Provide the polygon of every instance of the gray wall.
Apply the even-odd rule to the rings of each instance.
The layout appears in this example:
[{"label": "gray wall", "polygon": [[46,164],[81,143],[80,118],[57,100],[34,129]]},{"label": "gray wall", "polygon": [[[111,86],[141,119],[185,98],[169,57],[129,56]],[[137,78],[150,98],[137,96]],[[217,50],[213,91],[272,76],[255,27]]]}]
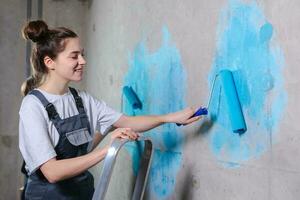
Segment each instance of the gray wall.
[{"label": "gray wall", "polygon": [[[132,0],[112,1],[90,1],[87,20],[87,46],[89,67],[87,75],[86,89],[99,98],[103,99],[116,109],[121,110],[121,92],[125,76],[129,67],[129,58],[135,50],[137,44],[144,39],[150,52],[157,52],[162,42],[162,27],[167,26],[172,38],[172,42],[180,52],[182,62],[187,73],[186,103],[194,107],[207,100],[209,91],[207,77],[213,64],[217,46],[217,38],[219,19],[228,1],[223,0],[201,1],[192,0],[182,1],[136,1]],[[300,4],[297,0],[283,1],[260,0],[256,3],[261,9],[267,21],[274,25],[274,42],[279,45],[284,55],[284,67],[281,74],[284,80],[284,86],[288,96],[288,102],[284,108],[284,112],[276,130],[266,135],[267,147],[263,153],[237,163],[239,167],[229,168],[222,164],[230,164],[230,160],[219,160],[212,152],[210,145],[211,133],[199,134],[199,123],[184,128],[185,138],[182,153],[183,157],[176,178],[176,185],[172,194],[163,197],[167,199],[262,199],[288,199],[293,200],[299,198],[300,194],[298,188],[300,184],[299,157],[299,130],[297,126],[298,112],[300,108],[297,102],[299,98],[299,78],[297,78],[299,60],[297,55],[299,43],[299,28],[297,24],[300,19],[299,10]],[[111,191],[108,195],[108,199],[124,199],[128,194],[129,189],[123,188],[130,183],[130,177],[124,177],[124,173],[132,173],[132,169],[117,170],[116,175],[122,182],[113,181],[110,187]],[[122,164],[127,166],[131,163],[128,159],[128,153],[120,157]],[[147,195],[149,199],[159,199],[156,193],[149,189]],[[252,130],[251,123],[247,129]],[[244,3],[254,2],[249,0]],[[94,173],[98,175],[98,170]]]},{"label": "gray wall", "polygon": [[1,162],[0,167],[0,192],[1,196],[0,199],[16,199],[20,185],[20,158],[18,150],[18,110],[21,100],[19,88],[24,78],[25,71],[24,67],[25,47],[24,43],[20,36],[20,28],[22,25],[26,16],[26,1],[15,0],[13,1],[1,1],[0,13],[0,50],[2,57],[0,61],[0,66],[1,70],[0,77],[0,86],[1,90],[0,105],[0,158]]},{"label": "gray wall", "polygon": [[[186,84],[187,88],[185,100],[187,105],[198,106],[200,102],[206,102],[208,97],[209,89],[207,78],[213,64],[217,49],[218,27],[221,13],[229,2],[225,0],[197,1],[195,0],[177,1],[166,0],[162,1],[121,0],[117,1],[100,0],[78,1],[61,1],[45,0],[43,8],[44,18],[50,26],[66,26],[72,28],[80,35],[86,50],[88,64],[85,81],[76,87],[84,88],[97,98],[105,100],[109,105],[119,111],[121,110],[121,90],[124,83],[124,79],[130,67],[129,60],[139,42],[145,40],[150,52],[156,52],[161,46],[163,40],[162,29],[165,25],[171,35],[171,41],[179,51],[182,63],[187,75]],[[181,129],[184,135],[181,151],[182,158],[175,176],[175,183],[169,195],[160,196],[148,186],[147,199],[226,199],[230,200],[235,199],[294,200],[299,198],[300,175],[299,166],[299,130],[297,123],[300,106],[298,105],[300,84],[298,76],[299,72],[297,66],[300,62],[297,48],[300,44],[298,23],[300,19],[300,2],[296,0],[284,1],[258,0],[257,4],[262,10],[266,18],[273,26],[275,31],[274,40],[280,47],[284,55],[284,67],[281,74],[284,80],[284,87],[288,97],[288,102],[285,106],[277,129],[266,138],[269,142],[268,147],[261,154],[236,163],[239,167],[231,168],[223,164],[230,164],[230,160],[222,159],[213,154],[210,142],[212,130],[200,135],[201,123],[197,123]],[[0,102],[0,199],[18,199],[18,189],[22,184],[22,177],[19,171],[21,164],[21,160],[18,148],[18,111],[21,100],[19,89],[25,77],[25,43],[20,36],[20,30],[26,19],[26,1],[20,0],[7,1],[2,0],[0,10],[0,50],[2,57],[1,61],[0,86],[1,93]],[[133,178],[132,157],[129,151],[123,150],[117,162],[109,189],[107,199],[129,199]],[[97,182],[101,169],[101,164],[91,169]],[[161,172],[159,168],[155,168],[157,173]],[[252,130],[251,122],[248,129]]]}]

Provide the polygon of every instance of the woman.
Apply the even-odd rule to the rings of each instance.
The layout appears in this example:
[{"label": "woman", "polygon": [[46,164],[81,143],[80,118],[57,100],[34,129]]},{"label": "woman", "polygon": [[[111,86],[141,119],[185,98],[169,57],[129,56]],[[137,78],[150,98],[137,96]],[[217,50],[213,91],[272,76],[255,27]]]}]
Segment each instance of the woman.
[{"label": "woman", "polygon": [[62,27],[49,30],[45,21],[30,21],[22,30],[24,38],[35,43],[33,47],[31,58],[33,75],[24,82],[21,89],[24,96],[19,113],[20,117],[19,128],[19,147],[26,164],[25,169],[28,176],[27,186],[25,190],[25,199],[91,199],[93,194],[93,178],[88,169],[103,160],[108,150],[109,145],[101,149],[96,147],[112,125],[115,129],[111,134],[111,141],[116,138],[135,140],[139,137],[139,132],[143,132],[168,122],[173,123],[188,124],[199,119],[199,117],[189,118],[194,114],[194,110],[190,108],[174,113],[157,116],[140,116],[132,117],[116,112],[103,102],[96,99],[84,91],[78,91],[68,86],[70,82],[81,82],[86,62],[83,56],[83,51],[78,37],[73,31]]}]

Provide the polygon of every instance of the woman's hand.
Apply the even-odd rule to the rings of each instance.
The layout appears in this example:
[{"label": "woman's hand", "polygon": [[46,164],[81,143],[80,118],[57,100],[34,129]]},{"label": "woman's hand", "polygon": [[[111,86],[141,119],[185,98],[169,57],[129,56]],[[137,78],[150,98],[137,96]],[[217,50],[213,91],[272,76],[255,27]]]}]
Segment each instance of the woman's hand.
[{"label": "woman's hand", "polygon": [[180,111],[172,113],[167,114],[166,117],[166,121],[172,123],[172,122],[175,123],[185,125],[189,124],[198,120],[202,117],[200,116],[191,117],[193,116],[193,114],[197,111],[192,108],[191,106]]},{"label": "woman's hand", "polygon": [[135,132],[130,128],[118,128],[114,130],[111,134],[112,134],[111,137],[110,145],[111,145],[113,141],[117,138],[123,139],[134,140],[138,139],[139,135],[139,134]]}]

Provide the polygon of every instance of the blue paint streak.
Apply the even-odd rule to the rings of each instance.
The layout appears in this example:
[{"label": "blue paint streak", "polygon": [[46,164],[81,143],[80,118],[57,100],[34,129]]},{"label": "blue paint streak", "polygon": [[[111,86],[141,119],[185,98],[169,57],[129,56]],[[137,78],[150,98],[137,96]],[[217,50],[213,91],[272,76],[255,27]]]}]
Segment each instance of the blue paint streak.
[{"label": "blue paint streak", "polygon": [[174,187],[176,182],[176,174],[177,176],[178,169],[181,164],[182,154],[180,153],[169,151],[165,151],[163,152],[159,150],[155,150],[154,154],[154,158],[152,162],[152,168],[149,175],[149,182],[151,183],[150,190],[150,194],[149,196],[151,197],[151,194],[157,194],[155,195],[151,199],[157,199],[157,197],[159,197],[158,199],[162,199],[162,198],[166,197],[174,191]]},{"label": "blue paint streak", "polygon": [[[265,18],[262,11],[255,1],[248,3],[244,3],[240,0],[230,0],[227,8],[223,10],[218,28],[218,37],[217,50],[212,68],[209,75],[209,84],[211,85],[214,78],[221,69],[227,69],[232,70],[240,101],[242,106],[248,129],[244,135],[238,135],[231,132],[230,122],[227,108],[224,93],[214,92],[210,110],[212,116],[214,116],[215,124],[212,129],[211,140],[212,151],[219,161],[226,167],[235,167],[247,160],[258,157],[270,147],[270,138],[277,130],[282,115],[287,102],[287,94],[284,88],[284,81],[282,76],[283,62],[283,54],[280,49],[274,42],[274,31],[273,27]],[[220,87],[220,83],[218,83],[217,89]]]},{"label": "blue paint streak", "polygon": [[[128,101],[124,98],[123,105],[123,112],[129,115],[157,115],[177,111],[185,107],[185,102],[184,100],[186,88],[185,84],[186,80],[186,73],[181,63],[180,54],[175,45],[171,43],[171,37],[168,30],[165,26],[162,31],[163,33],[161,46],[157,51],[150,53],[146,45],[144,40],[137,45],[132,55],[130,55],[129,64],[130,67],[124,81],[124,85],[132,87],[143,104],[142,110],[133,110]],[[183,137],[180,129],[174,124],[165,124],[143,134],[152,138],[154,145],[155,151],[148,184],[151,196],[153,193],[157,199],[165,198],[173,192],[176,179],[176,175],[180,167],[181,159],[181,148]],[[126,147],[131,154],[133,159],[133,167],[135,172],[137,172],[141,147],[139,148],[135,145],[130,144]]]}]

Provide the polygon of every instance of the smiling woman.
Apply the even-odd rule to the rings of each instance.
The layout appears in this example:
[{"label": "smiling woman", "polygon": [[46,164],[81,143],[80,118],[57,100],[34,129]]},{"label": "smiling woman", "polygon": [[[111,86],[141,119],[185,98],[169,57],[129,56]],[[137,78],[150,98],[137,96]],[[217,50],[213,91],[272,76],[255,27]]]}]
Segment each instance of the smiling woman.
[{"label": "smiling woman", "polygon": [[[22,32],[25,39],[30,40],[35,43],[35,44],[32,50],[31,60],[33,73],[31,77],[25,81],[21,88],[23,95],[25,95],[34,88],[40,86],[44,83],[53,79],[49,77],[59,78],[61,71],[65,71],[64,67],[58,67],[65,64],[66,60],[63,58],[74,48],[79,48],[78,36],[72,31],[63,27],[49,30],[47,24],[44,22],[39,20],[29,22],[24,28]],[[48,79],[47,78],[46,74],[49,74]],[[73,41],[76,40],[77,42]],[[76,63],[76,61],[73,62]]]},{"label": "smiling woman", "polygon": [[25,199],[50,199],[87,200],[92,199],[94,188],[94,180],[88,169],[101,161],[107,153],[110,143],[102,149],[95,148],[103,137],[100,133],[106,134],[111,126],[117,127],[112,133],[110,144],[115,138],[135,140],[140,136],[137,132],[143,132],[167,122],[174,123],[187,124],[197,121],[199,117],[191,117],[194,113],[194,109],[188,108],[178,112],[154,116],[142,116],[130,117],[117,112],[110,108],[105,103],[94,98],[86,92],[77,90],[68,86],[69,82],[73,81],[77,82],[82,80],[84,70],[86,62],[83,56],[83,49],[80,44],[80,40],[76,33],[64,27],[49,29],[45,21],[31,21],[23,28],[23,35],[25,39],[30,39],[34,44],[31,57],[33,75],[23,83],[21,90],[24,96],[19,113],[19,147],[24,160],[23,171],[29,177],[23,194]]},{"label": "smiling woman", "polygon": [[83,51],[81,47],[79,38],[77,37],[75,38],[69,38],[65,40],[65,47],[64,51],[59,54],[58,55],[56,59],[54,60],[47,56],[44,59],[45,64],[48,68],[51,79],[45,80],[46,81],[51,81],[49,80],[56,82],[57,84],[61,84],[61,83],[65,84],[71,81],[76,81],[74,82],[80,81],[82,80],[83,70],[85,66],[86,62],[84,58],[82,53]]}]

